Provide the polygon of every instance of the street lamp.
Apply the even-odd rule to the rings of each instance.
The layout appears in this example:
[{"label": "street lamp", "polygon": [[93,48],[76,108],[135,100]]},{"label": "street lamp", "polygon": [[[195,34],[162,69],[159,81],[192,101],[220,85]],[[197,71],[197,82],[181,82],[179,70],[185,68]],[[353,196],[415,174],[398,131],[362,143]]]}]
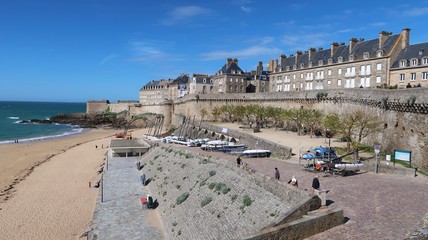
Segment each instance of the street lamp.
[{"label": "street lamp", "polygon": [[331,137],[332,133],[330,129],[326,129],[326,133],[325,133],[327,138],[329,139],[329,145],[328,156],[328,160],[330,163],[331,148]]}]

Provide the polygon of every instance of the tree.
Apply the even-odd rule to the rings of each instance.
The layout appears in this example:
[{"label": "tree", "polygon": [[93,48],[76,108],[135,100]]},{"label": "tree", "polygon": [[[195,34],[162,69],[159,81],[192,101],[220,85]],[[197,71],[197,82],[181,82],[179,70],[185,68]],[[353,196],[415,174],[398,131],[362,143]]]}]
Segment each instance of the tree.
[{"label": "tree", "polygon": [[309,128],[311,139],[313,136],[314,129],[320,126],[324,115],[322,111],[314,109],[310,110],[311,109],[304,109],[303,112],[303,123]]},{"label": "tree", "polygon": [[267,118],[271,118],[274,122],[275,129],[277,130],[279,125],[282,123],[282,117],[283,109],[276,107],[269,106],[267,107],[266,108],[266,116]]},{"label": "tree", "polygon": [[214,121],[217,121],[217,119],[221,114],[221,108],[217,106],[215,106],[212,110],[211,114],[214,116]]},{"label": "tree", "polygon": [[360,110],[356,110],[351,112],[345,113],[341,118],[341,125],[340,132],[344,135],[347,140],[347,146],[348,150],[354,150],[354,159],[357,160],[358,158],[358,148],[364,138],[373,133],[376,133],[381,131],[382,122],[379,119],[374,113],[369,113],[365,111]]},{"label": "tree", "polygon": [[301,135],[301,130],[304,120],[306,109],[303,108],[303,106],[299,108],[292,108],[287,114],[287,118],[293,121],[297,126],[297,134],[300,135]]},{"label": "tree", "polygon": [[202,122],[204,118],[208,113],[209,112],[205,109],[201,109],[199,112],[201,116],[201,120]]}]

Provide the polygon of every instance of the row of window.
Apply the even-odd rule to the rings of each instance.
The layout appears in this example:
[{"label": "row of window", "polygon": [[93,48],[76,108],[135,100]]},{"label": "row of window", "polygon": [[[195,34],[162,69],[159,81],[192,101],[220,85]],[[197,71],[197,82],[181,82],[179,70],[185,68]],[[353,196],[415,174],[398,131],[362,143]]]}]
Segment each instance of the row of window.
[{"label": "row of window", "polygon": [[[405,67],[409,66],[410,63],[410,66],[418,66],[419,64],[419,59],[415,58],[413,59],[409,60],[411,61],[405,60],[401,60],[400,63],[400,67]],[[422,58],[421,62],[423,62],[420,64],[424,65],[428,65],[428,58],[424,57],[426,58]]]},{"label": "row of window", "polygon": [[[359,75],[362,76],[367,76],[371,75],[371,65],[361,65]],[[354,67],[346,67],[345,77],[354,77],[356,74],[356,68]],[[308,81],[313,80],[314,80],[314,72],[310,72],[306,73],[306,77],[304,77],[304,73],[300,73],[300,79],[303,79]],[[324,79],[324,70],[320,70],[322,71],[316,71],[315,79],[320,80]],[[276,83],[279,83],[278,84],[282,82],[283,77],[284,76],[280,75],[276,77]],[[376,68],[377,72],[382,70],[382,66],[381,62],[376,64]],[[340,68],[336,70],[339,77],[342,75],[342,69]],[[290,82],[290,76],[286,75],[284,77],[285,82]],[[327,71],[327,75],[330,76],[332,75],[332,71],[333,70],[329,69]],[[293,74],[293,80],[297,79],[296,78],[296,74]],[[275,76],[273,76],[271,80],[275,81]]]},{"label": "row of window", "polygon": [[[422,72],[421,75],[421,80],[428,80],[428,72]],[[410,80],[413,81],[417,80],[417,74],[415,73],[410,73]],[[400,74],[400,82],[404,82],[406,79],[406,74]]]},{"label": "row of window", "polygon": [[[277,85],[276,90],[279,91],[290,91],[290,88],[295,89],[297,88],[297,85],[300,85],[300,89],[311,90],[313,90],[315,84],[315,89],[323,89],[324,87],[323,82],[308,82],[304,83],[302,82],[299,84],[293,83],[291,88],[291,84],[285,84]],[[366,88],[371,86],[371,79],[370,77],[360,78],[360,84],[357,86]],[[346,79],[344,83],[344,88],[355,88],[356,84],[354,83],[356,83],[355,79]],[[376,84],[380,84],[382,80],[380,76],[376,76]],[[343,82],[342,83],[342,79],[338,79],[336,83],[337,83],[337,86],[342,86]],[[332,86],[332,80],[328,80],[327,82],[327,86]]]}]

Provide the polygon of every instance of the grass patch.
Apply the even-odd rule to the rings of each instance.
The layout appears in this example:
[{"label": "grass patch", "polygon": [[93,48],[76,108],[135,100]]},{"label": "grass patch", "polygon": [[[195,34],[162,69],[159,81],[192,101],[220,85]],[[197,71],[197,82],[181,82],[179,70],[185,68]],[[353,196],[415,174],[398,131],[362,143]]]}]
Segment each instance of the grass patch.
[{"label": "grass patch", "polygon": [[412,168],[411,164],[409,162],[400,160],[395,160],[395,163],[399,164],[407,168]]},{"label": "grass patch", "polygon": [[176,200],[177,205],[181,204],[182,203],[188,198],[190,194],[187,192],[185,192],[181,194]]},{"label": "grass patch", "polygon": [[201,202],[201,207],[203,207],[210,203],[212,201],[212,197],[205,197]]},{"label": "grass patch", "polygon": [[210,160],[208,158],[204,158],[200,160],[199,163],[200,164],[206,164],[210,163]]},{"label": "grass patch", "polygon": [[253,201],[248,195],[245,195],[243,199],[243,206],[246,207],[251,205]]}]

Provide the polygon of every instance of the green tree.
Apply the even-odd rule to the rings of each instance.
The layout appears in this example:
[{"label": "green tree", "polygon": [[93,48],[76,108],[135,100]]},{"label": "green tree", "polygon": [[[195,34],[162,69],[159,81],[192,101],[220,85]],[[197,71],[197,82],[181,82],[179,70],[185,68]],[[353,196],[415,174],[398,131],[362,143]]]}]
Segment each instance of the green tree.
[{"label": "green tree", "polygon": [[208,113],[209,112],[205,109],[201,109],[199,112],[201,116],[201,120],[202,122],[204,118]]},{"label": "green tree", "polygon": [[314,130],[318,127],[320,127],[322,124],[323,117],[324,115],[322,111],[314,109],[303,109],[303,122],[305,126],[309,129],[311,138],[313,137]]},{"label": "green tree", "polygon": [[354,155],[354,160],[357,160],[359,158],[358,153],[358,148],[364,138],[368,136],[373,133],[376,133],[381,131],[382,122],[379,120],[378,116],[373,113],[368,112],[360,110],[356,110],[344,114],[341,118],[341,125],[342,125],[340,129],[342,134],[346,137],[347,141],[347,146],[348,150],[353,150],[355,154]]},{"label": "green tree", "polygon": [[306,109],[303,108],[303,106],[299,108],[294,108],[290,109],[289,113],[288,113],[287,117],[297,125],[297,134],[300,135],[301,135],[301,130],[303,125],[306,112]]},{"label": "green tree", "polygon": [[217,121],[217,118],[222,114],[221,112],[221,108],[217,106],[215,106],[212,110],[211,114],[213,115],[214,119],[214,121]]}]

